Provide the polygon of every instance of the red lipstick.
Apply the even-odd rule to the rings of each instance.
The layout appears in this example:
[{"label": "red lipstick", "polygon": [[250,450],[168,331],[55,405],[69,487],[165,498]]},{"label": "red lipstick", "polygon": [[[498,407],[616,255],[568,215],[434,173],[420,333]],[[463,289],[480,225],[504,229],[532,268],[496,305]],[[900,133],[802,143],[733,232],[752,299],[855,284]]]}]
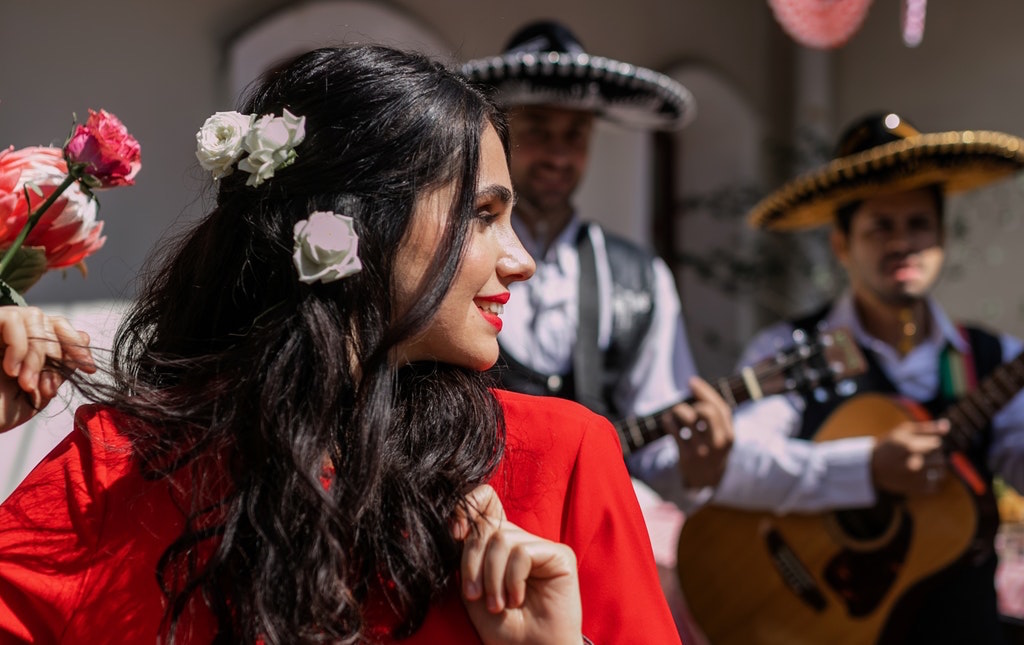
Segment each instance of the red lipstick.
[{"label": "red lipstick", "polygon": [[509,291],[504,293],[480,297],[476,299],[478,302],[477,306],[483,318],[494,327],[497,331],[501,331],[503,324],[501,319],[498,314],[494,313],[479,305],[479,302],[488,303],[494,303],[502,306],[507,303],[510,297]]}]

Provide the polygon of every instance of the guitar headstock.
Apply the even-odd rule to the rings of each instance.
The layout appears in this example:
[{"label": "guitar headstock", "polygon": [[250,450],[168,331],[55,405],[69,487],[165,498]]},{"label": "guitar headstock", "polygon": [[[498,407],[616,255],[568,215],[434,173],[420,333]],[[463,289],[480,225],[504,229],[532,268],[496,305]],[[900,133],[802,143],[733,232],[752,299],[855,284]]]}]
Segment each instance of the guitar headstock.
[{"label": "guitar headstock", "polygon": [[771,357],[753,365],[753,373],[757,375],[762,395],[776,394],[790,391],[814,392],[818,395],[827,395],[832,388],[846,379],[863,373],[867,368],[864,356],[849,330],[841,328],[809,334],[799,329],[793,333],[793,343]]}]

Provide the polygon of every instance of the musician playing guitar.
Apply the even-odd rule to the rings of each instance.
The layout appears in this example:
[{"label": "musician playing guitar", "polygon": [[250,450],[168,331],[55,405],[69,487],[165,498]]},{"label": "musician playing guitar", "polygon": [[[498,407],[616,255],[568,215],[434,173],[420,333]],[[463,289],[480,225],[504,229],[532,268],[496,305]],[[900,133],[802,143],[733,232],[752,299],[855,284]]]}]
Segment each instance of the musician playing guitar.
[{"label": "musician playing guitar", "polygon": [[[841,138],[832,164],[793,181],[762,201],[750,215],[753,225],[785,231],[832,222],[831,247],[848,280],[848,289],[823,310],[797,321],[780,323],[757,334],[744,352],[740,364],[749,364],[777,351],[777,339],[788,338],[796,326],[813,330],[849,327],[869,364],[848,401],[790,394],[770,397],[740,407],[734,419],[735,440],[707,512],[727,517],[735,509],[765,512],[749,545],[734,550],[773,561],[764,569],[779,578],[765,587],[774,600],[794,603],[794,616],[726,615],[741,604],[700,584],[717,571],[698,572],[705,554],[686,551],[700,539],[687,540],[691,522],[696,535],[703,510],[688,520],[680,547],[680,576],[698,622],[704,619],[712,642],[802,642],[1003,643],[993,582],[996,563],[990,485],[995,472],[1018,490],[1024,490],[1024,398],[1007,391],[1003,407],[979,423],[980,431],[957,443],[950,442],[951,425],[942,412],[1001,364],[1015,358],[1023,347],[1019,338],[956,325],[930,293],[943,267],[946,238],[943,219],[945,194],[1007,177],[1024,166],[1024,140],[1000,133],[972,132],[921,134],[895,114],[877,114],[856,122]],[[978,513],[950,521],[967,527],[966,547],[937,572],[924,565],[919,580],[905,581],[913,550],[940,538],[943,528],[927,526],[909,511],[918,500],[934,499],[954,484],[965,489]],[[843,537],[818,571],[799,550],[804,544],[778,528],[777,516],[830,513],[818,526],[834,533],[854,532],[838,509],[884,508],[899,521],[884,521],[872,547]],[[873,419],[870,410],[851,407],[872,391],[917,402],[920,407],[897,419]],[[844,411],[844,422],[854,430],[832,440],[821,440],[818,429]],[[850,622],[833,636],[825,636],[816,623],[836,614]],[[728,622],[760,625],[744,638],[735,637]],[[847,637],[861,624],[871,626],[872,634]]]},{"label": "musician playing guitar", "polygon": [[[515,306],[506,310],[500,341],[501,357],[494,372],[504,389],[572,399],[613,420],[664,409],[688,396],[696,370],[685,332],[678,295],[671,271],[662,259],[588,220],[596,215],[576,211],[575,193],[587,170],[591,140],[598,121],[609,120],[639,130],[680,128],[695,114],[691,93],[668,76],[628,64],[629,78],[606,71],[605,58],[585,55],[583,45],[566,25],[548,20],[530,22],[515,31],[502,54],[464,63],[462,73],[473,82],[489,86],[499,104],[508,112],[511,143],[510,171],[517,196],[511,225],[538,267],[530,283],[510,289]],[[684,454],[700,454],[698,470],[720,472],[731,435],[731,414],[724,402],[706,382],[696,382],[692,391],[699,399],[695,405],[680,404],[664,415],[663,426],[669,435],[703,415],[699,439],[685,444]],[[635,486],[654,541],[672,542],[664,550],[672,562],[658,562],[665,575],[666,591],[682,632],[686,630],[683,610],[672,600],[677,597],[674,548],[683,513],[660,499],[641,481],[646,475],[633,469]],[[680,477],[676,462],[670,465],[674,480]]]}]

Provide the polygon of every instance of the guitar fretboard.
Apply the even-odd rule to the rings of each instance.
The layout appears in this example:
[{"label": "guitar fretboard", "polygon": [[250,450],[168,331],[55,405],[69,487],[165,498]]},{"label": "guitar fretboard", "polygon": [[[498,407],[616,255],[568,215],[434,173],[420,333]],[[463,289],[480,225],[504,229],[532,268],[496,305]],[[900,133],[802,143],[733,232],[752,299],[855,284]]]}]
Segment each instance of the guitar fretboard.
[{"label": "guitar fretboard", "polygon": [[945,444],[947,450],[957,450],[964,451],[968,449],[974,436],[984,428],[998,411],[1024,387],[1024,352],[1013,360],[998,367],[972,392],[948,409],[945,415],[951,423],[950,432],[946,435]]},{"label": "guitar fretboard", "polygon": [[[714,384],[725,401],[732,408],[748,400],[759,398],[763,395],[777,393],[776,388],[767,389],[764,384],[771,381],[771,377],[781,374],[783,367],[773,364],[759,364],[733,376],[718,379]],[[667,407],[650,415],[627,418],[614,423],[625,457],[664,435],[660,419],[672,409]],[[689,398],[684,402],[692,404],[695,399]]]}]

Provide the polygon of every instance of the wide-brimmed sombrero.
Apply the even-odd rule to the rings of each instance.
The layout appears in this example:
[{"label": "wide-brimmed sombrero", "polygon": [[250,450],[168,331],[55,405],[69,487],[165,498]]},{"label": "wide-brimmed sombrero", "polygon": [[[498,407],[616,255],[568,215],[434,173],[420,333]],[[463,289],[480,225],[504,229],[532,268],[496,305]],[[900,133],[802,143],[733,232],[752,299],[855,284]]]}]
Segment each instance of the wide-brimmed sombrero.
[{"label": "wide-brimmed sombrero", "polygon": [[646,68],[586,53],[579,41],[564,25],[550,20],[528,24],[513,35],[503,54],[469,61],[461,66],[461,73],[471,81],[494,87],[496,100],[501,106],[550,105],[592,111],[604,118],[628,126],[664,130],[681,128],[695,117],[696,105],[691,93],[682,85],[668,76]]},{"label": "wide-brimmed sombrero", "polygon": [[824,166],[797,177],[760,201],[748,215],[748,222],[755,227],[777,230],[801,229],[832,223],[837,207],[876,195],[935,185],[942,186],[946,194],[973,189],[1009,176],[1024,169],[1024,139],[1002,132],[974,130],[921,133],[898,115],[891,113],[879,113],[863,118],[849,128],[841,138],[834,159]]}]

